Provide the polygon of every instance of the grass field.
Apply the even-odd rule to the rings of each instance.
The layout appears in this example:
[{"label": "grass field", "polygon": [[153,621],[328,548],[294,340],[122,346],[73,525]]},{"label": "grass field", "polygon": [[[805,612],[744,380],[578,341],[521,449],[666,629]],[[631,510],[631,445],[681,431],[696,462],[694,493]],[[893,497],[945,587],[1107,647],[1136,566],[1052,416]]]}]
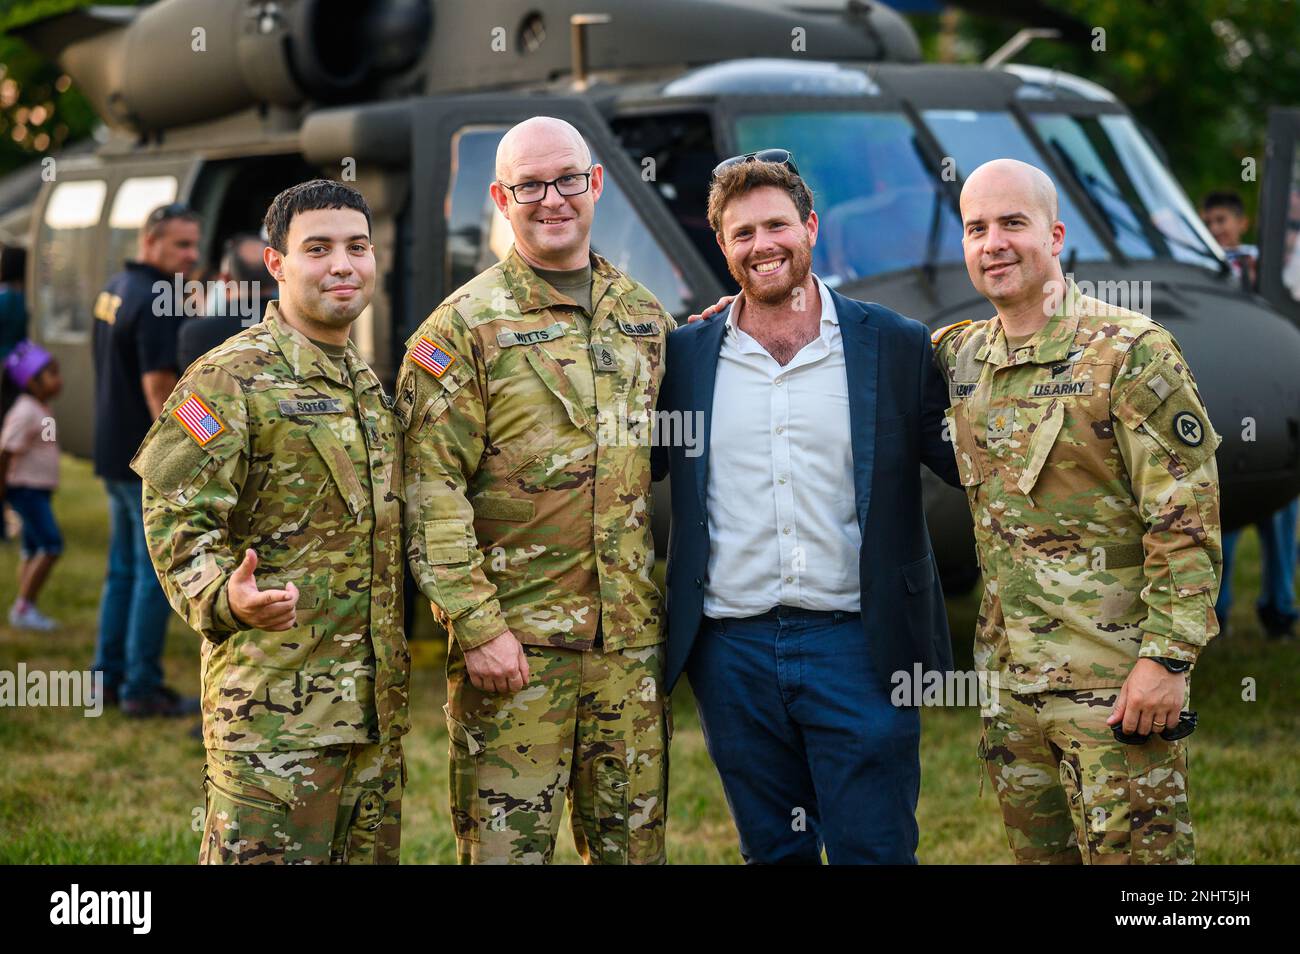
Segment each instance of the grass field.
[{"label": "grass field", "polygon": [[[202,745],[187,736],[190,720],[130,722],[114,710],[86,719],[79,709],[10,708],[0,711],[0,863],[192,863],[197,855],[202,804]],[[1257,543],[1249,532],[1239,551],[1232,636],[1216,641],[1197,670],[1192,699],[1202,721],[1191,745],[1191,802],[1201,863],[1297,863],[1300,855],[1300,708],[1297,703],[1300,643],[1266,643],[1252,613],[1257,587]],[[0,669],[81,670],[91,665],[107,532],[105,496],[86,463],[65,457],[62,488],[54,499],[69,547],[41,600],[42,608],[65,624],[54,635],[17,632],[0,623]],[[977,709],[924,710],[919,858],[925,863],[1003,864],[1011,861],[989,785],[978,798]],[[674,697],[676,721],[669,803],[668,856],[675,863],[739,863],[733,827],[685,684]],[[427,663],[413,674],[413,729],[405,744],[410,766],[403,832],[403,861],[409,863],[450,862],[454,854],[447,809],[447,744],[440,711],[444,692],[439,668]],[[165,659],[168,683],[188,694],[198,694],[198,638],[173,617]],[[977,594],[948,605],[960,664],[967,667]],[[17,546],[0,544],[0,610],[6,612],[14,597]],[[560,861],[576,862],[566,823],[557,855]],[[1256,701],[1243,701],[1243,680],[1254,680]]]}]

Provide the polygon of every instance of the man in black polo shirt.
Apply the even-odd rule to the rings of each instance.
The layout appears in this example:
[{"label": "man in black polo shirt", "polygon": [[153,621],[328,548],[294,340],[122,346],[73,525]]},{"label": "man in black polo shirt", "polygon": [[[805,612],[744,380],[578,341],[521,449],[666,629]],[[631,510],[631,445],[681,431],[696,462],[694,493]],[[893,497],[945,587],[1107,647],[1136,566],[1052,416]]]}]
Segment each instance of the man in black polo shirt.
[{"label": "man in black polo shirt", "polygon": [[177,336],[183,311],[176,290],[199,260],[199,215],[181,204],[155,208],[140,231],[138,261],[126,261],[124,270],[111,278],[95,302],[93,339],[96,375],[94,470],[104,481],[109,495],[110,527],[108,571],[101,601],[95,670],[103,672],[106,702],[119,701],[127,716],[177,716],[198,711],[197,700],[183,699],[163,684],[160,658],[171,610],[152,567],[144,536],[140,480],[128,464],[178,381]]}]

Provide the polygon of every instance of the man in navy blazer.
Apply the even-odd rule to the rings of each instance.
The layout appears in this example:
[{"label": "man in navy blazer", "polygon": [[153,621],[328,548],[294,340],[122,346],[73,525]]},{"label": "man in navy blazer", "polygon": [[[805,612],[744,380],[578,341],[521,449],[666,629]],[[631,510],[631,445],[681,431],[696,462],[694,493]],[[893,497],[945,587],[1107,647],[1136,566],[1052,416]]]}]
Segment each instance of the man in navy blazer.
[{"label": "man in navy blazer", "polygon": [[739,831],[742,855],[750,863],[820,863],[823,847],[830,863],[915,863],[915,808],[919,791],[919,712],[889,702],[893,673],[952,669],[944,600],[922,510],[921,463],[956,487],[959,473],[943,428],[948,399],[924,326],[878,305],[849,300],[830,290],[810,271],[818,224],[811,193],[785,150],[769,150],[720,163],[710,190],[709,219],[741,293],[723,314],[679,328],[669,336],[654,439],[656,478],[671,475],[672,529],[668,555],[668,691],[684,670],[689,674],[708,745]]}]

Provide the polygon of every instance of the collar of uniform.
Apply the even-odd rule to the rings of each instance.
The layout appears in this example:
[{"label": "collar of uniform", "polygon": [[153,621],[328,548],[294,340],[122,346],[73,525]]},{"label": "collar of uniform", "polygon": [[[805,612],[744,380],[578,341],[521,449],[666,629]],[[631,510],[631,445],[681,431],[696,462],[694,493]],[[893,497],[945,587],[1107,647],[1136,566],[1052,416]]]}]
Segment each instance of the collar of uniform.
[{"label": "collar of uniform", "polygon": [[[343,373],[334,361],[327,356],[304,335],[285,322],[279,312],[277,300],[268,302],[264,321],[273,339],[291,367],[295,378],[302,381],[319,376],[325,377],[337,384],[344,385]],[[347,346],[347,360],[351,363],[357,355],[350,339]]]},{"label": "collar of uniform", "polygon": [[[502,272],[510,294],[521,313],[546,309],[556,305],[565,305],[577,307],[577,302],[561,293],[541,278],[512,246],[510,252],[502,262]],[[604,258],[592,251],[590,255],[592,270],[592,293],[591,297],[593,312],[604,293],[616,284],[620,276],[616,269]]]},{"label": "collar of uniform", "polygon": [[976,356],[977,360],[986,361],[998,366],[1009,364],[1042,364],[1062,361],[1068,356],[1074,341],[1082,311],[1082,295],[1072,280],[1067,279],[1067,287],[1061,303],[1048,322],[1031,337],[1018,351],[1021,356],[1014,361],[1009,361],[1008,344],[1001,320],[995,316],[990,323],[992,326]]}]

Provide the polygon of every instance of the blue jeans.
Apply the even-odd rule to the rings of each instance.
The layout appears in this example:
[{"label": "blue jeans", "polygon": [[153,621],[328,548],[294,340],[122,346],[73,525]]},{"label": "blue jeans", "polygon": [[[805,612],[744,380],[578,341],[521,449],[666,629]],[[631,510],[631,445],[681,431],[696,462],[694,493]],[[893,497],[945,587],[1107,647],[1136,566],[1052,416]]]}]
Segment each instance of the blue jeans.
[{"label": "blue jeans", "polygon": [[[1300,498],[1297,498],[1266,519],[1255,525],[1260,538],[1263,573],[1257,608],[1263,612],[1271,611],[1279,617],[1293,621],[1299,617],[1294,602],[1294,582],[1297,550],[1296,533]],[[1221,620],[1226,618],[1233,601],[1231,586],[1232,569],[1237,546],[1242,530],[1222,534],[1223,564],[1221,584],[1215,608],[1216,614]]]},{"label": "blue jeans", "polygon": [[107,576],[101,600],[98,641],[94,669],[103,672],[105,687],[119,687],[123,699],[145,699],[162,686],[161,656],[171,609],[155,574],[145,542],[140,481],[105,480],[109,499],[110,533]]},{"label": "blue jeans", "polygon": [[812,612],[779,606],[764,615],[742,619],[704,620],[687,668],[709,752],[716,765],[739,833],[741,852],[747,863],[820,863],[823,845],[830,863],[915,863],[918,830],[915,818],[920,782],[918,710],[892,706],[885,680],[878,675],[858,614]]},{"label": "blue jeans", "polygon": [[24,559],[40,554],[59,556],[63,549],[63,539],[52,509],[51,499],[52,493],[50,489],[11,486],[6,489],[6,501],[22,520],[22,545],[21,552]]}]

